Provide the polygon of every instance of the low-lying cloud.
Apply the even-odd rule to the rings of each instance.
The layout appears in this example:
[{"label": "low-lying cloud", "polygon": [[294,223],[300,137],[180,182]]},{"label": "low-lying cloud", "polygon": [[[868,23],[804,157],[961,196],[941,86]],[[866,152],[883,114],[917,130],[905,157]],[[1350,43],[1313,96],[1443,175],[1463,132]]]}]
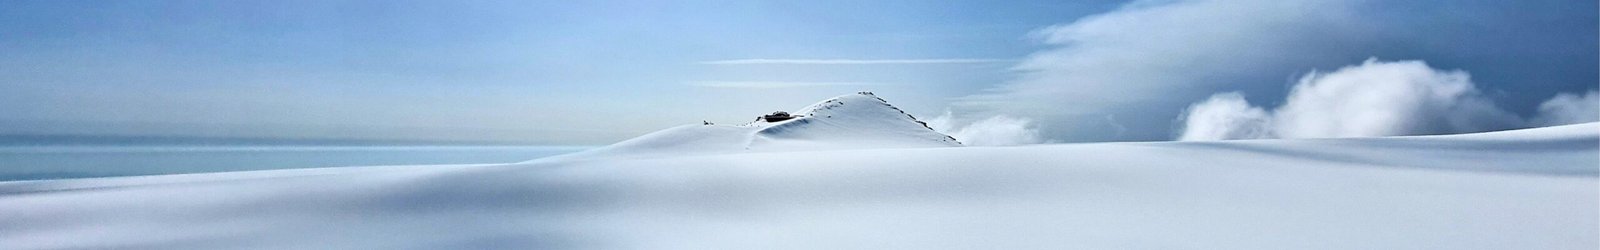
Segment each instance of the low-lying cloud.
[{"label": "low-lying cloud", "polygon": [[1585,94],[1579,95],[1568,93],[1562,93],[1543,103],[1539,107],[1539,113],[1532,121],[1533,126],[1550,126],[1571,124],[1600,121],[1600,92],[1590,91]]},{"label": "low-lying cloud", "polygon": [[1031,119],[999,115],[966,123],[958,122],[948,110],[945,114],[927,121],[928,126],[936,131],[949,135],[968,146],[998,146],[1046,143]]},{"label": "low-lying cloud", "polygon": [[[1249,104],[1242,94],[1232,92],[1216,94],[1204,101],[1190,105],[1182,119],[1184,126],[1178,140],[1221,140],[1240,139],[1362,137],[1480,132],[1524,127],[1531,123],[1497,106],[1478,89],[1467,72],[1456,70],[1441,70],[1432,68],[1422,61],[1403,61],[1385,62],[1370,59],[1360,64],[1349,66],[1327,73],[1314,72],[1300,77],[1282,105],[1270,111]],[[1593,91],[1583,96],[1563,94],[1541,105],[1541,114],[1534,118],[1533,125],[1549,125],[1596,121],[1596,99]]]},{"label": "low-lying cloud", "polygon": [[[1523,125],[1504,111],[1529,111],[1552,90],[1594,84],[1594,11],[1592,1],[1534,4],[1501,1],[1242,0],[1135,0],[1111,11],[1039,29],[1031,35],[1045,47],[1025,57],[1012,67],[1015,77],[978,93],[958,98],[951,107],[960,116],[981,117],[1004,114],[1032,119],[1047,138],[1069,141],[1112,141],[1172,139],[1175,118],[1208,114],[1185,114],[1184,108],[1215,93],[1234,91],[1256,98],[1281,98],[1287,96],[1285,84],[1313,69],[1332,69],[1371,57],[1415,58],[1474,71],[1480,79],[1476,87],[1507,91],[1485,95],[1460,83],[1468,81],[1449,71],[1423,72],[1396,65],[1393,72],[1435,84],[1405,84],[1383,93],[1343,93],[1362,91],[1329,87],[1307,88],[1331,93],[1302,93],[1300,104],[1287,107],[1269,120],[1255,120],[1241,97],[1223,96],[1213,106],[1241,108],[1240,112],[1213,113],[1220,120],[1244,125],[1212,127],[1192,126],[1193,137],[1225,137],[1278,136],[1277,132],[1229,129],[1275,122],[1295,123],[1281,126],[1306,127],[1280,136],[1349,136],[1474,131]],[[1414,108],[1379,112],[1349,105],[1349,110],[1325,106],[1343,102],[1318,95],[1354,96],[1419,103],[1381,103],[1363,100],[1348,100],[1369,105]],[[1356,115],[1339,124],[1316,125],[1334,115]],[[1360,81],[1332,76],[1317,76],[1320,81]],[[1505,102],[1504,110],[1490,105],[1486,97]],[[1421,122],[1393,116],[1432,116]],[[1377,71],[1361,76],[1384,77]]]},{"label": "low-lying cloud", "polygon": [[[1050,137],[1084,141],[1165,139],[1178,110],[1192,100],[1228,86],[1281,84],[1283,73],[1306,69],[1320,61],[1338,57],[1334,37],[1363,37],[1350,34],[1364,27],[1364,21],[1349,16],[1355,2],[1324,0],[1303,1],[1238,0],[1234,1],[1134,1],[1117,10],[1038,30],[1032,35],[1050,48],[1032,54],[1013,67],[1018,76],[985,92],[960,98],[954,108],[968,115],[1008,114],[1036,119]],[[1116,125],[1102,117],[1117,116]]]},{"label": "low-lying cloud", "polygon": [[1252,106],[1245,100],[1243,95],[1237,92],[1215,94],[1207,100],[1193,105],[1189,109],[1189,113],[1183,118],[1186,122],[1185,130],[1178,139],[1183,140],[1252,139],[1273,137],[1270,124],[1271,116],[1261,108]]}]

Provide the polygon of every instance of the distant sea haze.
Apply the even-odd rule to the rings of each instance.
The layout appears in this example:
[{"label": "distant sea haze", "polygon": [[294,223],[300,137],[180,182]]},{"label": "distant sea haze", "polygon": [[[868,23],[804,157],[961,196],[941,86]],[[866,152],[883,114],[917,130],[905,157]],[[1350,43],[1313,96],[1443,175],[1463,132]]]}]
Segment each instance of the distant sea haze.
[{"label": "distant sea haze", "polygon": [[518,162],[584,150],[590,146],[547,146],[447,143],[425,144],[428,142],[352,140],[282,140],[270,139],[108,136],[0,136],[0,181],[35,180],[219,172],[303,168],[385,165],[473,164]]},{"label": "distant sea haze", "polygon": [[521,146],[532,145],[528,143],[477,141],[402,140],[368,139],[310,138],[278,138],[167,136],[121,135],[80,135],[48,134],[0,134],[0,146],[61,145],[229,145],[295,145],[299,146],[320,145],[359,146],[430,145],[510,145]]}]

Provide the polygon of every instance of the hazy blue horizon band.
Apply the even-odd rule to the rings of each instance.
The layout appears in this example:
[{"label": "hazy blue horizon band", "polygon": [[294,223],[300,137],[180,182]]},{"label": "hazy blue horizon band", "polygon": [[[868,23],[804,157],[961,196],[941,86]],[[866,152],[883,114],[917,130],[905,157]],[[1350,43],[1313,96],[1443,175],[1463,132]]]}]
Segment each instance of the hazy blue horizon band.
[{"label": "hazy blue horizon band", "polygon": [[333,146],[322,145],[304,146],[282,145],[235,145],[229,146],[195,145],[51,145],[47,146],[0,146],[0,181],[40,180],[223,172],[283,169],[392,165],[440,165],[513,163],[580,151],[593,147],[585,146],[426,145],[379,146],[375,145]]}]

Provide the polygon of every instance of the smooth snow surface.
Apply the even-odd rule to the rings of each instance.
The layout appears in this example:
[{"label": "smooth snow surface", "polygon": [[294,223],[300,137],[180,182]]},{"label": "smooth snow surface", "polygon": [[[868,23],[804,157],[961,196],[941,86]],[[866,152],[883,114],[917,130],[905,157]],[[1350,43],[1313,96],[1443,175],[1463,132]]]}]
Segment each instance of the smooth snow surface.
[{"label": "smooth snow surface", "polygon": [[875,95],[864,92],[835,97],[800,109],[793,113],[799,118],[769,123],[760,120],[742,125],[683,125],[652,133],[605,147],[559,157],[563,159],[577,159],[594,157],[609,158],[626,157],[639,158],[701,154],[857,149],[878,148],[950,147],[962,145],[953,138],[937,132]]},{"label": "smooth snow surface", "polygon": [[[75,248],[233,249],[554,248],[707,249],[1123,249],[1597,249],[1600,238],[1600,124],[1587,124],[1470,135],[1352,139],[1070,144],[1015,147],[938,147],[737,153],[719,146],[744,139],[671,133],[622,147],[656,148],[666,140],[701,140],[694,149],[717,153],[664,155],[647,158],[591,156],[502,165],[336,168],[0,183],[0,249]],[[720,135],[739,128],[710,127],[697,133]]]}]

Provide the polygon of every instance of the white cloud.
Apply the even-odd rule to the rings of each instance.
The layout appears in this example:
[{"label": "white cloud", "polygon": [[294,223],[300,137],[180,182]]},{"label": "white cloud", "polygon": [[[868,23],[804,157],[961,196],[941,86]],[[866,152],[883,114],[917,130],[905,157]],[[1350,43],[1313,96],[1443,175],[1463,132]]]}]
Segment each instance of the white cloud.
[{"label": "white cloud", "polygon": [[[1466,72],[1437,70],[1420,61],[1381,62],[1370,59],[1361,64],[1347,67],[1325,74],[1313,72],[1301,78],[1293,88],[1283,105],[1269,113],[1250,105],[1237,93],[1219,94],[1206,101],[1192,105],[1185,118],[1181,140],[1220,140],[1227,139],[1359,137],[1479,132],[1522,127],[1526,125],[1521,118],[1496,106],[1478,90]],[[1583,97],[1567,94],[1560,95],[1541,106],[1541,123],[1558,124],[1595,120],[1599,103],[1592,91]]]},{"label": "white cloud", "polygon": [[953,137],[967,146],[997,146],[1035,144],[1047,142],[1040,134],[1030,119],[998,115],[962,125],[947,111],[944,115],[926,121],[930,128]]},{"label": "white cloud", "polygon": [[1600,121],[1600,92],[1590,91],[1580,96],[1568,93],[1562,93],[1539,105],[1539,112],[1532,121],[1534,126],[1549,126],[1582,123]]},{"label": "white cloud", "polygon": [[1185,121],[1184,132],[1180,135],[1179,140],[1210,140],[1271,138],[1270,117],[1267,112],[1260,108],[1249,105],[1241,93],[1235,92],[1214,94],[1207,100],[1193,105],[1188,108],[1188,114],[1181,118]]},{"label": "white cloud", "polygon": [[[1351,10],[1362,1],[1324,0],[1290,1],[1267,0],[1193,1],[1145,0],[1130,3],[1117,10],[1038,30],[1033,35],[1054,48],[1031,54],[1013,68],[1019,76],[984,93],[958,99],[957,109],[1020,115],[1045,121],[1053,134],[1091,140],[1153,139],[1167,136],[1176,110],[1190,103],[1178,101],[1204,96],[1237,85],[1279,86],[1281,77],[1287,73],[1348,59],[1340,59],[1340,45],[1369,36],[1357,35],[1372,27]],[[1119,128],[1098,123],[1105,115],[1115,115],[1129,131],[1128,137],[1108,138]]]},{"label": "white cloud", "polygon": [[789,88],[812,87],[845,86],[880,85],[882,83],[864,82],[817,82],[795,81],[695,81],[686,83],[691,86],[711,88],[727,88],[750,89],[770,89]]},{"label": "white cloud", "polygon": [[776,64],[824,65],[861,65],[884,64],[975,64],[1012,62],[1016,60],[993,59],[951,58],[942,58],[940,59],[745,59],[723,60],[707,61],[699,62],[700,64],[717,65],[753,65]]},{"label": "white cloud", "polygon": [[1346,67],[1327,74],[1311,73],[1302,78],[1290,93],[1284,106],[1274,111],[1274,131],[1279,137],[1289,138],[1385,136],[1474,132],[1513,128],[1521,123],[1520,118],[1497,107],[1479,92],[1466,72],[1434,70],[1421,61],[1380,62],[1370,59],[1359,65]]},{"label": "white cloud", "polygon": [[[1552,85],[1593,83],[1592,78],[1572,78],[1582,67],[1568,67],[1594,64],[1585,57],[1565,57],[1561,51],[1593,51],[1592,44],[1544,33],[1487,35],[1491,30],[1528,30],[1543,26],[1563,26],[1583,19],[1585,13],[1560,9],[1574,7],[1558,4],[1522,9],[1539,15],[1506,15],[1498,9],[1526,6],[1512,3],[1484,2],[1466,4],[1430,1],[1398,3],[1390,1],[1347,0],[1134,0],[1115,10],[1036,30],[1032,35],[1048,47],[1027,56],[1012,68],[1017,76],[982,92],[958,98],[951,108],[964,115],[1007,114],[1035,119],[1043,132],[1056,138],[1086,141],[1165,139],[1172,136],[1172,120],[1183,115],[1184,107],[1215,93],[1233,91],[1255,95],[1280,95],[1287,77],[1302,75],[1309,69],[1338,67],[1360,59],[1377,56],[1452,57],[1451,66],[1482,68],[1498,87],[1516,83],[1506,79],[1540,79],[1546,82],[1516,86],[1516,91],[1499,92],[1493,97],[1522,101],[1539,98],[1526,95]],[[1343,124],[1303,130],[1287,136],[1343,136],[1481,130],[1516,122],[1475,93],[1459,93],[1468,99],[1417,99],[1420,110],[1445,112],[1440,114],[1406,111],[1365,113],[1360,115],[1438,115],[1453,118],[1420,124]],[[1350,122],[1409,122],[1400,118],[1364,117]],[[1443,83],[1435,88],[1403,91],[1438,91],[1445,96],[1456,90]],[[1105,116],[1118,117],[1114,125],[1103,122]],[[1454,109],[1439,110],[1427,105],[1448,105]],[[1293,120],[1314,122],[1313,116]]]}]

